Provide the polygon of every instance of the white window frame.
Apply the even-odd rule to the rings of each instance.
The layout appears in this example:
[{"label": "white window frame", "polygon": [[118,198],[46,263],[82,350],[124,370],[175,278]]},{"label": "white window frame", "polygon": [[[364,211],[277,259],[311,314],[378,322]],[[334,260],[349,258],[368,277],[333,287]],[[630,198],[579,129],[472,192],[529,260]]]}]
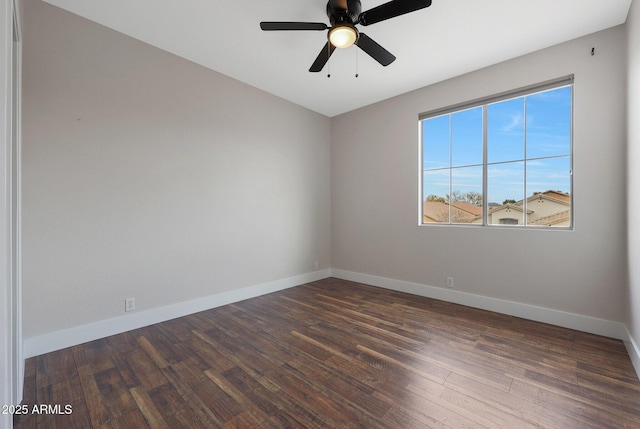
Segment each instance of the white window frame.
[{"label": "white window frame", "polygon": [[[420,226],[451,227],[482,227],[535,230],[573,231],[575,226],[574,215],[574,146],[573,142],[574,106],[574,74],[524,87],[494,95],[477,99],[422,113],[418,117],[419,138],[418,145],[418,163],[419,167],[418,190],[419,201],[418,222]],[[526,221],[519,225],[506,225],[494,223],[488,223],[489,203],[487,196],[488,186],[488,161],[487,108],[490,104],[531,95],[549,90],[558,89],[564,87],[571,87],[570,148],[570,192],[570,226],[543,226],[527,225]],[[478,107],[483,107],[483,130],[482,192],[483,202],[481,223],[452,223],[450,214],[448,222],[424,222],[424,206],[423,183],[424,178],[423,139],[423,121],[434,118]],[[526,214],[528,197],[524,194],[523,209]],[[524,162],[529,160],[525,155]],[[523,215],[523,219],[527,219],[527,215]]]}]

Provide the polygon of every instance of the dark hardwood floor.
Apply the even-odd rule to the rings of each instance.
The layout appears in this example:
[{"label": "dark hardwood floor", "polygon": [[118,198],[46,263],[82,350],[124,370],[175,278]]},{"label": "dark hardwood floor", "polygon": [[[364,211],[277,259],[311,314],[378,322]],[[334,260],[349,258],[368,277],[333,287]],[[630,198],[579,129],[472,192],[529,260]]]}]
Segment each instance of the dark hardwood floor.
[{"label": "dark hardwood floor", "polygon": [[[29,414],[15,417],[15,428],[360,428],[478,428],[537,429],[640,428],[640,385],[622,341],[606,338],[447,303],[335,279],[316,282],[28,359],[24,395]],[[31,413],[33,407],[51,405],[40,414]]]}]

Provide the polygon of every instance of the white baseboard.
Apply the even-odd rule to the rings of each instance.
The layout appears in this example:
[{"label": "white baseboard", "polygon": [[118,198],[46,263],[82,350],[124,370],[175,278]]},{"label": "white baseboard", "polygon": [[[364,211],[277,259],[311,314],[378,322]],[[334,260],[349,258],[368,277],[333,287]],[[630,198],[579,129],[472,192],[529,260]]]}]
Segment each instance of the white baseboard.
[{"label": "white baseboard", "polygon": [[202,311],[285,289],[330,277],[331,273],[330,268],[313,272],[226,292],[143,311],[129,313],[125,315],[80,326],[53,332],[30,338],[24,339],[24,357],[28,358],[135,329]]},{"label": "white baseboard", "polygon": [[333,277],[412,294],[445,301],[513,316],[594,334],[627,341],[630,337],[624,324],[617,322],[525,304],[477,295],[459,291],[364,274],[337,269],[332,269],[331,273]]},{"label": "white baseboard", "polygon": [[624,342],[633,365],[638,376],[640,379],[640,349],[628,329],[625,328],[626,332],[626,337]]}]

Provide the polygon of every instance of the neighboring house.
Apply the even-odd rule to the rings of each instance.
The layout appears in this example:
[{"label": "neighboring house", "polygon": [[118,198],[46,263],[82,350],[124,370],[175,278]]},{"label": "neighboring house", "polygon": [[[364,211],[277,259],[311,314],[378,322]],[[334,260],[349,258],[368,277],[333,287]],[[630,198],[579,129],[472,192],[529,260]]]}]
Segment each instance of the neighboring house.
[{"label": "neighboring house", "polygon": [[[570,194],[558,191],[549,190],[544,192],[535,194],[526,199],[527,221],[527,225],[546,226],[570,226],[571,216],[571,199]],[[511,204],[507,204],[489,209],[487,222],[490,224],[519,225],[524,224],[523,214],[524,212],[524,200]]]},{"label": "neighboring house", "polygon": [[[570,226],[571,216],[571,199],[570,194],[558,191],[549,190],[544,192],[534,194],[526,200],[527,224],[534,226]],[[423,223],[429,223],[448,222],[449,210],[451,210],[451,223],[482,223],[482,207],[466,202],[455,202],[451,204],[437,201],[425,201],[423,207]],[[516,202],[498,206],[490,205],[487,220],[488,224],[515,225],[524,225],[524,200]]]}]

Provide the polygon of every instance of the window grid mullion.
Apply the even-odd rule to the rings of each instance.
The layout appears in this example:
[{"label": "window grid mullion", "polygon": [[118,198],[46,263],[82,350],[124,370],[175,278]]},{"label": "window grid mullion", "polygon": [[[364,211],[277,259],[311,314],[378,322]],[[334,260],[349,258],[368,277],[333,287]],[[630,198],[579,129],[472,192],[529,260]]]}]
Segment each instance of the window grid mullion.
[{"label": "window grid mullion", "polygon": [[524,125],[523,136],[524,140],[523,144],[524,146],[524,169],[523,186],[524,190],[523,201],[523,225],[526,226],[528,225],[528,219],[527,210],[528,202],[527,197],[528,193],[527,186],[527,167],[528,163],[527,142],[527,98],[525,95],[523,102],[524,106],[523,107],[524,113],[523,111],[524,119],[523,117]]},{"label": "window grid mullion", "polygon": [[486,103],[483,107],[483,120],[482,118],[483,126],[482,138],[483,142],[483,175],[482,182],[483,180],[482,189],[483,198],[482,205],[483,203],[483,208],[482,212],[483,216],[482,222],[483,226],[488,226],[488,130],[488,108]]},{"label": "window grid mullion", "polygon": [[448,215],[449,224],[453,224],[452,219],[452,198],[453,192],[452,194],[453,174],[453,141],[452,130],[453,132],[452,124],[453,114],[451,113],[447,116],[449,116],[449,173],[449,196],[448,207],[449,217]]}]

